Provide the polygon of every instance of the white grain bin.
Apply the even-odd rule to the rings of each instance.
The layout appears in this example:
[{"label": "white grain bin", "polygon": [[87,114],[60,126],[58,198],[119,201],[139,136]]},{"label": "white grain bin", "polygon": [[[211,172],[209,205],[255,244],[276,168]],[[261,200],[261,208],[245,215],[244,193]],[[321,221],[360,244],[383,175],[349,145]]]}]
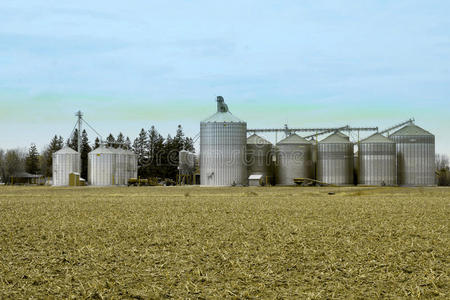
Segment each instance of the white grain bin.
[{"label": "white grain bin", "polygon": [[112,151],[116,153],[116,164],[114,180],[116,185],[127,185],[128,181],[128,155],[127,151],[121,148],[116,148],[118,149],[111,149]]},{"label": "white grain bin", "polygon": [[262,184],[271,184],[273,177],[273,159],[272,154],[273,147],[272,143],[261,137],[255,134],[254,134],[247,139],[247,168],[249,179],[249,186],[251,180],[255,180],[253,175],[262,175]]},{"label": "white grain bin", "polygon": [[194,173],[195,169],[195,154],[191,152],[185,150],[181,150],[179,153],[179,171],[181,175],[191,175]]},{"label": "white grain bin", "polygon": [[101,145],[100,147],[94,150],[88,154],[88,170],[89,184],[95,186],[106,186],[115,185],[116,167],[116,151],[105,146]]},{"label": "white grain bin", "polygon": [[380,134],[377,133],[361,141],[359,145],[358,176],[358,184],[363,185],[382,185],[393,186],[397,184],[396,155],[396,146],[395,142]]},{"label": "white grain bin", "polygon": [[127,181],[131,178],[137,178],[138,171],[138,167],[137,156],[133,151],[129,150],[125,150],[125,151],[127,155]]},{"label": "white grain bin", "polygon": [[52,166],[53,172],[53,186],[69,186],[69,173],[80,173],[80,154],[66,145],[62,149],[56,152],[52,156],[53,162]]},{"label": "white grain bin", "polygon": [[296,134],[292,134],[277,144],[276,155],[277,159],[276,164],[276,184],[285,186],[294,185],[294,178],[312,178],[313,174],[312,145],[312,143]]},{"label": "white grain bin", "polygon": [[220,186],[243,185],[247,184],[247,171],[245,163],[246,149],[246,134],[247,126],[246,122],[242,121],[229,112],[228,108],[223,99],[220,95],[217,99],[217,113],[202,122],[200,128],[200,161],[201,185],[206,186]]},{"label": "white grain bin", "polygon": [[336,132],[326,138],[318,143],[318,163],[317,178],[318,180],[329,184],[340,185],[354,185],[353,176],[353,168],[354,158],[353,143],[344,135],[338,132]]},{"label": "white grain bin", "polygon": [[390,138],[396,143],[398,184],[404,186],[431,186],[435,185],[435,136],[417,125],[411,124],[400,129],[391,135]]}]

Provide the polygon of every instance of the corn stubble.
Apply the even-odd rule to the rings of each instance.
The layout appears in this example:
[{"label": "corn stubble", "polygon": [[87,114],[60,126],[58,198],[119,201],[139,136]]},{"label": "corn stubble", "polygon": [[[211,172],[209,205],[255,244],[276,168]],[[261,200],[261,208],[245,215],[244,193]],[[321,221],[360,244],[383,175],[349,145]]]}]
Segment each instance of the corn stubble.
[{"label": "corn stubble", "polygon": [[348,298],[363,299],[386,298],[449,298],[449,240],[450,188],[201,188],[196,187],[84,188],[0,187],[0,298],[58,298],[125,299],[180,298],[202,299],[219,298],[284,298],[321,299]]}]

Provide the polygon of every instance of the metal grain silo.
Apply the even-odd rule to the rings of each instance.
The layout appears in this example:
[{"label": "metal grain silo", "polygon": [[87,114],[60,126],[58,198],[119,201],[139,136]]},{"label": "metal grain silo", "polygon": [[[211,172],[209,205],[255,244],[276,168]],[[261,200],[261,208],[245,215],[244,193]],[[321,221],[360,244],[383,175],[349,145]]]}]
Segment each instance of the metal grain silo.
[{"label": "metal grain silo", "polygon": [[56,152],[52,155],[53,163],[52,161],[53,177],[53,186],[65,186],[69,185],[69,173],[80,173],[80,154],[66,145],[62,149]]},{"label": "metal grain silo", "polygon": [[116,153],[116,166],[114,176],[115,185],[127,185],[128,181],[128,155],[127,151],[121,148],[117,148],[117,149],[112,148],[111,150]]},{"label": "metal grain silo", "polygon": [[272,182],[273,174],[273,165],[272,154],[273,147],[272,143],[271,143],[258,135],[254,134],[247,139],[247,172],[248,176],[255,175],[263,175],[262,182],[264,184],[269,184]]},{"label": "metal grain silo", "polygon": [[354,158],[353,149],[353,143],[339,133],[334,133],[318,143],[318,155],[317,178],[318,180],[329,184],[340,185],[353,185],[353,162]]},{"label": "metal grain silo", "polygon": [[365,185],[382,185],[393,186],[397,184],[396,153],[396,146],[395,142],[380,134],[377,133],[361,141],[359,145],[359,157],[358,184]]},{"label": "metal grain silo", "polygon": [[239,185],[247,184],[247,172],[245,163],[246,147],[246,136],[247,124],[231,114],[222,97],[217,97],[217,113],[213,115],[209,118],[201,122],[200,129],[200,163],[201,185],[208,186],[230,186],[234,184]]},{"label": "metal grain silo", "polygon": [[195,169],[195,154],[191,152],[185,150],[181,150],[179,153],[179,171],[181,175],[191,175],[194,173]]},{"label": "metal grain silo", "polygon": [[276,185],[294,185],[294,178],[312,178],[313,176],[312,143],[301,137],[296,134],[292,134],[277,144],[276,151]]},{"label": "metal grain silo", "polygon": [[398,176],[397,180],[399,185],[410,186],[431,186],[435,185],[435,136],[429,132],[413,124],[404,127],[394,133],[389,137],[396,142],[397,156],[397,172]]},{"label": "metal grain silo", "polygon": [[88,154],[88,171],[89,183],[94,186],[104,186],[115,185],[116,167],[116,161],[117,163],[116,155],[116,151],[103,145],[102,145]]},{"label": "metal grain silo", "polygon": [[125,150],[125,151],[127,155],[127,181],[131,178],[137,178],[138,171],[138,167],[137,156],[133,151],[129,150]]}]

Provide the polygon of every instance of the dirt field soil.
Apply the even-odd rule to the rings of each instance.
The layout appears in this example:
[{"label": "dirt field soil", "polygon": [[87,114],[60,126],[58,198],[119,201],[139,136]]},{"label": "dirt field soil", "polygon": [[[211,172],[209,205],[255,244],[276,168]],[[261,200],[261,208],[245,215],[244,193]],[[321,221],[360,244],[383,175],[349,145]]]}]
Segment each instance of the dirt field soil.
[{"label": "dirt field soil", "polygon": [[450,206],[450,188],[210,188],[188,187],[73,188],[29,187],[0,187],[0,298],[92,298],[96,299],[213,298],[264,298],[321,299],[350,298],[365,299],[388,298],[449,298],[450,243],[449,238]]}]

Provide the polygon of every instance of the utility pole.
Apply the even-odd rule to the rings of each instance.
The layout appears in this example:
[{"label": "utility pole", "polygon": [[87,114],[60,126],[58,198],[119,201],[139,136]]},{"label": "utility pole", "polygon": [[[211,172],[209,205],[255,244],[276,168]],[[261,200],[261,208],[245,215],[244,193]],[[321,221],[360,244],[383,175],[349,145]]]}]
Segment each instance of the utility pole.
[{"label": "utility pole", "polygon": [[80,155],[80,160],[79,171],[81,175],[82,169],[81,153],[82,151],[82,140],[81,142],[82,135],[81,131],[82,127],[82,119],[83,115],[81,111],[78,111],[76,114],[76,115],[78,118],[78,152]]}]

